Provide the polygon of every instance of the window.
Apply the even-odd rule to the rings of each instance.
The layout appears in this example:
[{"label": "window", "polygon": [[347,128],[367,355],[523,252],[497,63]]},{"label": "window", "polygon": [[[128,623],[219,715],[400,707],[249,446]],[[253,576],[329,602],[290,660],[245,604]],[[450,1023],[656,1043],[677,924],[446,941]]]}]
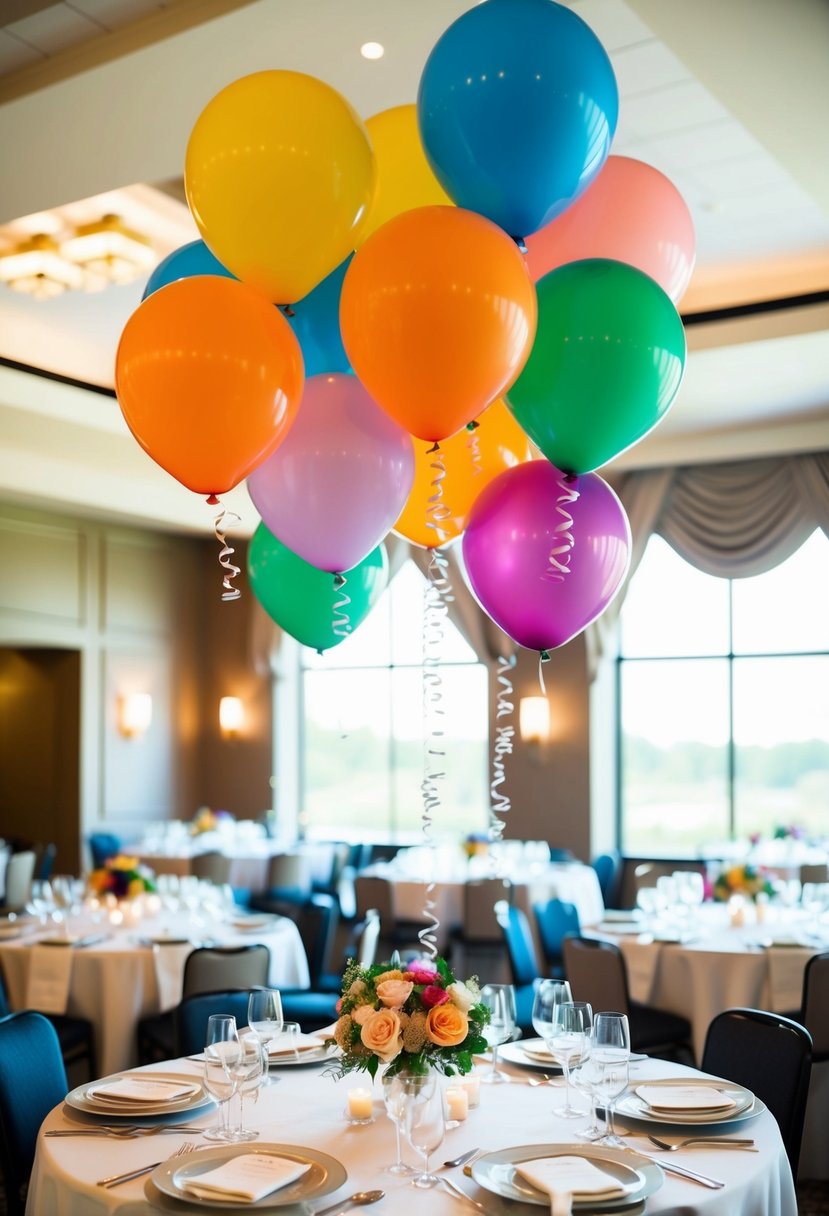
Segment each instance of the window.
[{"label": "window", "polygon": [[[416,840],[421,824],[424,768],[422,666],[423,603],[427,580],[410,560],[398,572],[366,620],[347,640],[321,656],[308,649],[301,650],[304,735],[302,746],[302,795],[300,823],[306,836],[369,840],[375,839]],[[446,620],[440,667],[444,716],[445,777],[437,783],[441,804],[433,819],[433,837],[461,835],[486,828],[488,809],[488,714],[487,671],[453,623]]]},{"label": "window", "polygon": [[829,539],[817,530],[789,560],[762,576],[733,580],[710,577],[686,563],[658,535],[651,538],[622,608],[618,668],[621,847],[630,855],[694,856],[704,846],[757,833],[769,835],[779,826],[798,825],[808,832],[825,835],[829,790]]}]

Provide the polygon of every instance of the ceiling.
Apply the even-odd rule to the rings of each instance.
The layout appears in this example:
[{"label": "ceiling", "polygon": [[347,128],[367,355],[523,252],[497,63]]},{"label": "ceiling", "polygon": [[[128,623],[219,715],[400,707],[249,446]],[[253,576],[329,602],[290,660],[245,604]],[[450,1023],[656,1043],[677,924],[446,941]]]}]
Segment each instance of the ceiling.
[{"label": "ceiling", "polygon": [[[614,463],[619,467],[829,448],[829,160],[823,153],[829,121],[829,5],[820,0],[572,0],[571,5],[595,30],[611,56],[620,89],[620,121],[612,152],[637,157],[663,170],[691,208],[697,235],[697,269],[680,309],[688,322],[690,359],[675,406],[652,435]],[[225,84],[255,69],[288,68],[318,75],[346,95],[364,117],[415,98],[422,64],[442,31],[471,0],[124,0],[4,0],[0,33],[0,162],[7,167],[0,190],[0,249],[47,225],[72,226],[113,210],[153,238],[159,257],[198,234],[180,195],[184,149],[193,123],[206,102]],[[131,439],[112,397],[0,367],[0,499],[190,531],[210,528],[210,509],[153,464]],[[126,319],[140,301],[142,282],[92,295],[73,292],[49,302],[32,301],[0,287],[0,357],[106,388],[112,385],[115,346]],[[698,324],[701,313],[804,295],[802,305]],[[243,487],[227,498],[241,516],[240,532],[251,533],[258,519]],[[385,57],[369,63],[358,47],[370,38],[386,46]]]}]

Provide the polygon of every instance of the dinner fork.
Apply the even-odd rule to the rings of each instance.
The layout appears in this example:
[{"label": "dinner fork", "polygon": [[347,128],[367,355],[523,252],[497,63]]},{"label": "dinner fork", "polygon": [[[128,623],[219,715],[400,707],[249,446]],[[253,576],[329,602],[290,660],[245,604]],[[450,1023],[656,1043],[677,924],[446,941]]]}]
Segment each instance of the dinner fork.
[{"label": "dinner fork", "polygon": [[140,1168],[97,1181],[96,1185],[105,1188],[110,1188],[143,1176],[151,1172],[165,1161],[190,1154],[196,1150],[198,1146],[193,1142],[185,1142],[169,1157]]},{"label": "dinner fork", "polygon": [[754,1144],[753,1139],[737,1139],[718,1137],[694,1137],[671,1143],[662,1140],[649,1133],[646,1138],[663,1151],[673,1152],[685,1147],[696,1144],[705,1144],[715,1146],[730,1146],[740,1148],[753,1148]]}]

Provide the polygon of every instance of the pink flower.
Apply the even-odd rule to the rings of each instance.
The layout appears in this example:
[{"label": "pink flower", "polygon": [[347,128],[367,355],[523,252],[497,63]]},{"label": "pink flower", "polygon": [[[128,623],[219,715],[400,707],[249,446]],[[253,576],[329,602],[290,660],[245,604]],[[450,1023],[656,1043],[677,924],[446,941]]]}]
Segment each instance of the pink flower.
[{"label": "pink flower", "polygon": [[417,984],[433,984],[437,974],[437,969],[429,964],[427,961],[419,961],[409,966],[406,974]]},{"label": "pink flower", "polygon": [[422,991],[421,996],[424,1005],[428,1007],[433,1007],[441,1005],[449,1001],[450,997],[447,991],[434,984],[430,984]]},{"label": "pink flower", "polygon": [[382,1005],[389,1008],[401,1009],[413,991],[413,982],[393,979],[376,984],[376,994]]},{"label": "pink flower", "polygon": [[341,996],[337,1001],[335,1005],[335,1009],[338,1015],[341,1011],[343,1000]]}]

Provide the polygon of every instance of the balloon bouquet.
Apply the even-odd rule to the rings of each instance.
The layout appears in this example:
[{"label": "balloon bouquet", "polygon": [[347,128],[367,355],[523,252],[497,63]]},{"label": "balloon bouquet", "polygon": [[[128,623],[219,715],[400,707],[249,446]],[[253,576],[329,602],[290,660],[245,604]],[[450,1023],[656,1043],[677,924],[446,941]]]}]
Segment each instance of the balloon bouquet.
[{"label": "balloon bouquet", "polygon": [[[244,479],[262,520],[250,546],[249,575],[261,605],[287,632],[320,651],[336,644],[364,618],[386,584],[388,565],[382,541],[391,529],[434,552],[460,538],[468,580],[482,608],[520,645],[545,652],[579,634],[613,599],[629,566],[630,530],[621,503],[595,470],[638,441],[662,419],[680,387],[686,343],[676,307],[694,268],[694,232],[684,201],[664,175],[637,160],[609,154],[619,112],[616,82],[606,51],[583,19],[553,0],[485,0],[462,15],[439,39],[424,66],[416,105],[401,105],[362,122],[345,98],[320,80],[291,71],[260,71],[228,85],[209,102],[194,124],[185,156],[187,201],[203,239],[174,252],[152,273],[143,300],[124,329],[117,355],[116,390],[126,421],[142,448],[185,486],[213,501]],[[347,577],[350,597],[347,627],[337,627],[333,585]]]}]

